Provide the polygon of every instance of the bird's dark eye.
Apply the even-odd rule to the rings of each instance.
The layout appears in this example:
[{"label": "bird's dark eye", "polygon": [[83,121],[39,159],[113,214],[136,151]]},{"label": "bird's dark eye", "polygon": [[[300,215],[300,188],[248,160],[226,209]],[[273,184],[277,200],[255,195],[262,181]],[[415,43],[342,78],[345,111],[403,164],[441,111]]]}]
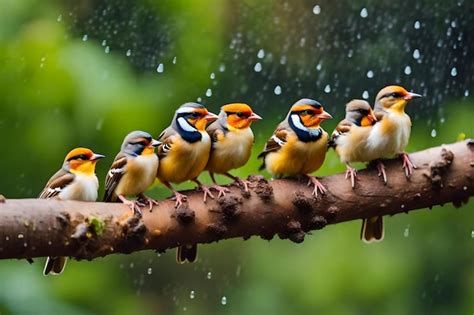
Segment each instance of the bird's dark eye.
[{"label": "bird's dark eye", "polygon": [[398,98],[401,97],[401,94],[396,92],[392,93],[389,95],[394,98]]},{"label": "bird's dark eye", "polygon": [[241,112],[237,112],[236,115],[240,118],[246,117],[245,116],[245,114]]},{"label": "bird's dark eye", "polygon": [[300,113],[303,115],[314,115],[314,112],[310,110],[305,110]]},{"label": "bird's dark eye", "polygon": [[322,106],[320,104],[316,104],[312,106],[317,109],[321,109]]},{"label": "bird's dark eye", "polygon": [[368,113],[368,111],[363,109],[359,109],[358,112],[362,115],[367,115]]},{"label": "bird's dark eye", "polygon": [[191,115],[190,116],[193,118],[197,118],[201,115],[197,112],[193,112],[189,114]]},{"label": "bird's dark eye", "polygon": [[89,160],[89,157],[88,156],[84,154],[79,154],[81,155],[77,155],[70,158],[69,161],[74,160]]}]

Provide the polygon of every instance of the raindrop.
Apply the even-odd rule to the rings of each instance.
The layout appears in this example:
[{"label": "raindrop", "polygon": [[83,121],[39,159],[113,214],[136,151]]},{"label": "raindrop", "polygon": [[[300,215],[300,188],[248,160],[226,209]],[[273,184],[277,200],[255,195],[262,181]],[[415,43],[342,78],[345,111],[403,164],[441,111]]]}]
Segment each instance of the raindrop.
[{"label": "raindrop", "polygon": [[276,85],[278,86],[275,86],[274,90],[274,94],[279,95],[282,93],[282,90],[280,85]]},{"label": "raindrop", "polygon": [[262,70],[262,66],[260,62],[259,62],[255,64],[254,69],[255,72],[260,72]]},{"label": "raindrop", "polygon": [[431,137],[435,138],[437,135],[437,131],[434,129],[432,129],[431,133]]},{"label": "raindrop", "polygon": [[9,239],[9,236],[6,236],[5,239],[7,241],[9,241],[10,237]]},{"label": "raindrop", "polygon": [[214,72],[213,71],[210,75],[210,79],[214,80],[216,76]]},{"label": "raindrop", "polygon": [[474,230],[472,231],[471,232],[471,238],[474,238]]},{"label": "raindrop", "polygon": [[417,49],[416,48],[413,52],[413,58],[415,59],[419,59],[420,57],[420,51]]},{"label": "raindrop", "polygon": [[265,55],[265,53],[264,49],[260,49],[257,54],[257,56],[259,59],[263,59]]},{"label": "raindrop", "polygon": [[420,29],[421,25],[422,24],[418,21],[415,21],[414,26],[415,29]]},{"label": "raindrop", "polygon": [[450,73],[452,77],[458,76],[457,75],[457,71],[456,67],[454,67],[452,68]]},{"label": "raindrop", "polygon": [[464,96],[467,97],[469,96],[469,90],[466,89],[464,93]]},{"label": "raindrop", "polygon": [[172,59],[172,63],[175,64],[176,64],[177,61],[177,57],[176,56]]},{"label": "raindrop", "polygon": [[369,79],[374,77],[374,72],[371,70],[370,69],[367,73],[367,76]]},{"label": "raindrop", "polygon": [[126,55],[127,57],[131,56],[131,52],[132,54],[131,49],[129,49],[126,51]]},{"label": "raindrop", "polygon": [[19,235],[18,233],[18,239],[23,239],[24,237],[24,235],[20,233]]},{"label": "raindrop", "polygon": [[207,274],[207,279],[211,280],[210,279],[212,278],[212,274],[213,273],[209,272]]},{"label": "raindrop", "polygon": [[106,46],[104,50],[107,55],[110,51],[110,47],[108,46]]},{"label": "raindrop", "polygon": [[327,84],[324,89],[325,94],[326,93],[330,93],[331,92],[331,88],[329,84]]},{"label": "raindrop", "polygon": [[195,297],[195,292],[196,291],[192,290],[190,292],[189,298],[190,296],[190,299],[194,299]]},{"label": "raindrop", "polygon": [[409,231],[410,233],[409,228],[409,226],[405,228],[404,233],[404,237],[409,237]]},{"label": "raindrop", "polygon": [[129,265],[129,268],[132,269],[134,268],[134,264],[132,261]]},{"label": "raindrop", "polygon": [[211,97],[212,95],[212,91],[209,87],[206,91],[205,95],[208,97]]},{"label": "raindrop", "polygon": [[62,14],[60,14],[57,18],[57,22],[61,22],[62,20]]},{"label": "raindrop", "polygon": [[202,98],[200,97],[198,97],[197,100],[198,103],[201,103],[202,102]]},{"label": "raindrop", "polygon": [[147,274],[150,275],[152,274],[152,268],[151,267],[147,269]]},{"label": "raindrop", "polygon": [[410,66],[408,65],[407,65],[404,70],[404,72],[406,75],[410,75],[412,72],[412,70]]},{"label": "raindrop", "polygon": [[86,33],[84,36],[83,34],[82,41],[84,41],[84,42],[88,40],[88,36]]},{"label": "raindrop", "polygon": [[319,15],[321,13],[321,9],[319,5],[315,5],[313,8],[313,12],[315,15]]},{"label": "raindrop", "polygon": [[222,305],[226,305],[227,303],[227,299],[224,295],[221,299],[221,303]]},{"label": "raindrop", "polygon": [[163,63],[161,63],[157,66],[156,71],[159,73],[163,73],[164,71],[164,67]]},{"label": "raindrop", "polygon": [[360,12],[360,16],[363,18],[367,18],[368,16],[368,12],[366,8],[362,8],[362,10]]},{"label": "raindrop", "polygon": [[368,91],[364,91],[362,95],[363,99],[369,99],[369,95]]},{"label": "raindrop", "polygon": [[219,71],[222,72],[224,72],[226,68],[224,64],[221,64],[219,67]]},{"label": "raindrop", "polygon": [[102,46],[106,46],[107,43],[106,40],[103,40],[101,44]]},{"label": "raindrop", "polygon": [[443,116],[440,120],[441,125],[442,124],[445,123],[445,119]]},{"label": "raindrop", "polygon": [[463,190],[466,191],[467,191],[467,186],[463,186]]}]

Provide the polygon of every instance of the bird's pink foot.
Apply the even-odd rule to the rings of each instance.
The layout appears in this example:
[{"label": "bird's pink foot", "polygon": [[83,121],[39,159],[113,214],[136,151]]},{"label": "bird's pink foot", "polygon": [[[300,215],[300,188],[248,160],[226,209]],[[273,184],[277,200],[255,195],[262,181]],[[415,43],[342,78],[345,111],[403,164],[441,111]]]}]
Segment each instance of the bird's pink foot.
[{"label": "bird's pink foot", "polygon": [[245,192],[248,192],[249,190],[249,186],[251,183],[250,181],[236,177],[235,180],[236,183],[244,188]]},{"label": "bird's pink foot", "polygon": [[148,205],[150,211],[151,211],[154,205],[158,205],[159,203],[158,201],[144,195],[140,195],[137,201],[137,205],[138,205],[141,207]]},{"label": "bird's pink foot", "polygon": [[327,191],[327,189],[321,184],[317,178],[313,176],[307,175],[308,179],[308,184],[306,185],[310,186],[313,185],[314,187],[312,194],[313,195],[317,197],[318,195],[318,191],[322,194],[324,195]]},{"label": "bird's pink foot", "polygon": [[399,156],[402,158],[403,164],[403,168],[405,172],[406,177],[410,177],[413,173],[415,168],[416,169],[417,168],[413,163],[409,157],[409,155],[405,153],[403,153]]},{"label": "bird's pink foot", "polygon": [[172,199],[176,201],[175,206],[175,208],[179,208],[184,202],[187,202],[187,196],[176,191],[174,193],[174,197]]},{"label": "bird's pink foot", "polygon": [[136,215],[140,217],[142,216],[142,213],[138,202],[129,200],[124,197],[125,196],[119,195],[118,197],[122,203],[128,206],[134,213],[134,215]]},{"label": "bird's pink foot", "polygon": [[217,198],[223,197],[227,194],[225,193],[229,193],[231,191],[228,188],[220,186],[216,184],[215,184],[211,186],[210,185],[210,189],[213,189],[218,192],[218,194]]},{"label": "bird's pink foot", "polygon": [[205,185],[200,185],[199,188],[203,191],[204,195],[203,197],[203,201],[205,204],[207,200],[207,196],[208,196],[212,199],[214,199],[214,197],[212,193],[209,188]]},{"label": "bird's pink foot", "polygon": [[377,164],[378,175],[380,178],[381,176],[385,185],[387,182],[387,175],[386,173],[384,163],[383,165],[382,161],[378,161]]},{"label": "bird's pink foot", "polygon": [[352,167],[348,165],[347,164],[347,169],[345,174],[345,178],[346,180],[350,177],[352,188],[356,187],[355,186],[355,182],[357,175],[357,170]]}]

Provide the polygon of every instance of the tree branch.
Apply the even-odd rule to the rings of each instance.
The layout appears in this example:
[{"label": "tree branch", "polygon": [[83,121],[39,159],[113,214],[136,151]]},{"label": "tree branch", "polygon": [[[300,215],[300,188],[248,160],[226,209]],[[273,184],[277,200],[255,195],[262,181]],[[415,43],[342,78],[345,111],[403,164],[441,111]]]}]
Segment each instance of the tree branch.
[{"label": "tree branch", "polygon": [[342,174],[325,177],[320,180],[329,190],[328,194],[317,199],[313,198],[305,182],[289,179],[275,180],[268,182],[261,176],[250,176],[251,190],[248,194],[237,187],[230,186],[231,193],[220,199],[202,203],[202,192],[187,191],[189,204],[176,210],[172,200],[163,200],[150,211],[143,209],[143,218],[134,217],[129,208],[121,204],[29,199],[9,200],[0,200],[0,259],[23,258],[46,256],[71,256],[77,259],[89,259],[114,253],[129,253],[140,250],[151,249],[161,251],[183,244],[206,243],[234,237],[248,238],[257,235],[270,240],[275,234],[299,243],[303,241],[306,232],[332,224],[379,215],[390,215],[451,202],[457,207],[466,202],[474,193],[474,140],[465,141],[412,153],[411,158],[418,168],[410,179],[405,178],[399,159],[386,161],[388,184],[384,186],[375,169],[371,168],[359,172],[355,190]]}]

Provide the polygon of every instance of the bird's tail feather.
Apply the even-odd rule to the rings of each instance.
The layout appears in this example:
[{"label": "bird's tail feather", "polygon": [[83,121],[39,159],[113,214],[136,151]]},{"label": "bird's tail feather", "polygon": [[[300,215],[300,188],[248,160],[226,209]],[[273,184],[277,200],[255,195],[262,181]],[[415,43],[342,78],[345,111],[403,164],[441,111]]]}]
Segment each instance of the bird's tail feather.
[{"label": "bird's tail feather", "polygon": [[363,219],[360,238],[365,242],[368,243],[382,241],[384,237],[383,216],[379,216],[375,217]]},{"label": "bird's tail feather", "polygon": [[45,266],[43,273],[45,276],[50,274],[53,275],[57,275],[61,274],[64,270],[66,265],[67,259],[67,257],[48,257],[46,261]]},{"label": "bird's tail feather", "polygon": [[177,262],[181,264],[187,262],[191,263],[196,261],[197,257],[197,245],[195,244],[193,245],[187,245],[178,247],[177,252]]}]

